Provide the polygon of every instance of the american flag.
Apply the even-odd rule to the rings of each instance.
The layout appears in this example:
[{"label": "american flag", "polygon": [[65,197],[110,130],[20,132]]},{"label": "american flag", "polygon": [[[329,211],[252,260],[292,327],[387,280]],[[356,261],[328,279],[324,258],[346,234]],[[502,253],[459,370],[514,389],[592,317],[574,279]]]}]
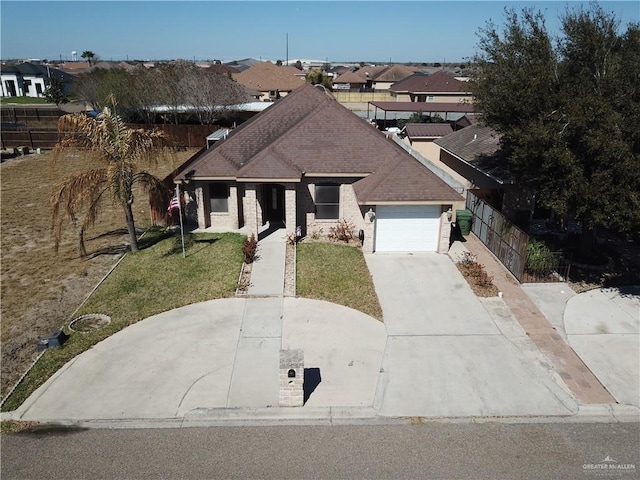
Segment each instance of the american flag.
[{"label": "american flag", "polygon": [[179,208],[179,200],[177,195],[174,195],[170,202],[169,206],[168,207],[168,212],[170,212],[174,209]]}]

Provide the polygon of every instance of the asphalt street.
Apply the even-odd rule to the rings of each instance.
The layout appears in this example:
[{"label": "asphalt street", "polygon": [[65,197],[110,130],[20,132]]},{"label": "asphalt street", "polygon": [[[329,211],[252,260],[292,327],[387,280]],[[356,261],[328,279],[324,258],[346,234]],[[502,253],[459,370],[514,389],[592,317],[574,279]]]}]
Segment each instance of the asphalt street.
[{"label": "asphalt street", "polygon": [[167,429],[68,429],[42,426],[36,432],[2,436],[2,479],[26,479],[199,479],[219,478],[232,479],[332,479],[336,478],[363,479],[439,478],[450,479],[581,479],[601,478],[637,479],[640,466],[640,424],[555,424],[551,423],[527,424],[429,422],[400,425],[363,426],[231,427]]}]

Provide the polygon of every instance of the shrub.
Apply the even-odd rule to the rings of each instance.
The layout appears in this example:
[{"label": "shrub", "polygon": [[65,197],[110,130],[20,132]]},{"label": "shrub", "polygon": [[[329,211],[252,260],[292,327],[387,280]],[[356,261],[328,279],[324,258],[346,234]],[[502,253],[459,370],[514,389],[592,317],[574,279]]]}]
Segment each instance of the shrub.
[{"label": "shrub", "polygon": [[469,252],[465,252],[461,258],[457,263],[457,267],[477,295],[482,296],[493,296],[497,294],[497,288],[493,283],[493,277],[486,272],[483,265],[477,262],[477,260],[475,256]]},{"label": "shrub", "polygon": [[286,241],[288,245],[294,245],[297,243],[298,239],[298,237],[296,233],[294,232],[290,233],[289,233],[286,238]]},{"label": "shrub", "polygon": [[324,233],[323,229],[320,227],[311,232],[311,234],[310,236],[312,240],[317,240],[321,239]]},{"label": "shrub", "polygon": [[330,227],[329,239],[343,242],[348,243],[354,238],[354,234],[355,226],[344,219],[342,219],[334,226]]},{"label": "shrub", "polygon": [[525,267],[526,271],[539,276],[544,276],[550,273],[555,267],[557,262],[555,256],[544,242],[536,239],[530,239],[527,245]]},{"label": "shrub", "polygon": [[242,249],[243,254],[245,263],[250,264],[254,262],[256,258],[257,246],[258,243],[255,234],[251,234],[244,242]]}]

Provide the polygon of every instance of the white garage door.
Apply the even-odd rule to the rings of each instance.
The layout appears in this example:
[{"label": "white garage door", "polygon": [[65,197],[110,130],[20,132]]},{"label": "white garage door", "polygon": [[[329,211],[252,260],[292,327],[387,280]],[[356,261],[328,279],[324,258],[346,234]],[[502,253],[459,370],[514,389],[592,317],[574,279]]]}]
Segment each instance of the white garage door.
[{"label": "white garage door", "polygon": [[437,251],[440,221],[440,205],[398,205],[396,206],[378,206],[376,210],[376,241],[375,252],[415,252]]}]

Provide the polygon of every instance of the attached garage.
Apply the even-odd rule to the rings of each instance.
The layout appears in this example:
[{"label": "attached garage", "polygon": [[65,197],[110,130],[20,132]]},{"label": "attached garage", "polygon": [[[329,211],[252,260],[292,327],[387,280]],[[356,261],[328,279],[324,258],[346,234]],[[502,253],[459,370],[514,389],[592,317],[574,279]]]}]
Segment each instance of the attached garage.
[{"label": "attached garage", "polygon": [[440,225],[440,215],[441,209],[439,205],[379,205],[376,210],[375,252],[434,252],[438,250],[438,244]]}]

